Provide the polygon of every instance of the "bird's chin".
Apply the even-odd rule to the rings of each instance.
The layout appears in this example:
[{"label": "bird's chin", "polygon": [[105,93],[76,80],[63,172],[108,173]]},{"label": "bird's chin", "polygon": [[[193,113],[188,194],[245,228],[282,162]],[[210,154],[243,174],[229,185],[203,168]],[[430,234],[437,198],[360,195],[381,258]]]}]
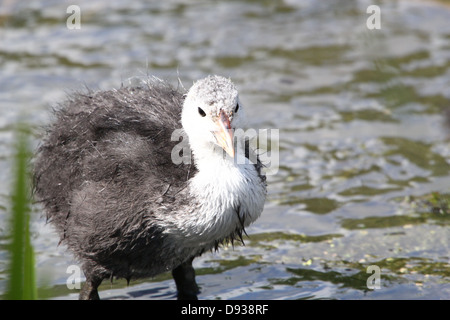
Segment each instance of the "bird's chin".
[{"label": "bird's chin", "polygon": [[225,148],[223,146],[215,144],[217,145],[214,146],[218,153],[222,154],[223,156],[223,158],[225,158],[229,157],[233,159],[235,157],[235,153],[233,149]]},{"label": "bird's chin", "polygon": [[224,143],[219,143],[221,144],[216,144],[216,148],[219,149],[220,149],[221,152],[225,151],[227,155],[231,157],[232,158],[234,158],[235,154],[234,146]]}]

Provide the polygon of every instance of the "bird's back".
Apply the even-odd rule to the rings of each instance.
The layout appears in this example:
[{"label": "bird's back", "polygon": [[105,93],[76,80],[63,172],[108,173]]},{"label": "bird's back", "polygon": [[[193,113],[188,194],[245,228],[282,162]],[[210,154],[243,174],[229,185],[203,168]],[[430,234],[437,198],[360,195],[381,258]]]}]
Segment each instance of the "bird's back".
[{"label": "bird's back", "polygon": [[[47,213],[47,217],[57,228],[63,240],[67,238],[68,243],[77,251],[88,254],[98,254],[97,250],[106,250],[104,254],[111,254],[111,250],[121,243],[136,241],[147,241],[151,238],[157,238],[158,228],[151,225],[151,211],[170,207],[170,196],[184,189],[190,174],[194,173],[194,166],[174,163],[171,159],[172,148],[180,141],[170,141],[173,131],[181,128],[180,117],[183,100],[183,94],[166,84],[154,83],[147,87],[137,88],[123,88],[116,90],[71,95],[65,103],[55,110],[56,119],[48,129],[43,144],[39,147],[35,165],[35,192],[43,203]],[[140,232],[145,239],[138,240],[127,239],[127,234],[138,239]],[[101,245],[101,249],[96,247],[95,238]],[[183,200],[181,194],[177,201]],[[148,219],[147,224],[142,220]]]}]

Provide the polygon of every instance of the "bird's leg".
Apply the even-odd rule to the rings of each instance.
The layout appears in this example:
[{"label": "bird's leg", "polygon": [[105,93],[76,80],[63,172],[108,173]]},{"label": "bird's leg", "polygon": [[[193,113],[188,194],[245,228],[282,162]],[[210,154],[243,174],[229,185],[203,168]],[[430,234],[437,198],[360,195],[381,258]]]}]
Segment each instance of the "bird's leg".
[{"label": "bird's leg", "polygon": [[197,295],[199,291],[198,285],[195,280],[195,271],[192,265],[192,262],[194,258],[190,258],[190,259],[180,265],[172,270],[172,274],[175,281],[178,293],[178,300],[198,300]]},{"label": "bird's leg", "polygon": [[102,278],[97,277],[93,276],[86,276],[86,281],[81,290],[79,296],[79,300],[100,300],[100,298],[98,292],[98,288],[102,281]]}]

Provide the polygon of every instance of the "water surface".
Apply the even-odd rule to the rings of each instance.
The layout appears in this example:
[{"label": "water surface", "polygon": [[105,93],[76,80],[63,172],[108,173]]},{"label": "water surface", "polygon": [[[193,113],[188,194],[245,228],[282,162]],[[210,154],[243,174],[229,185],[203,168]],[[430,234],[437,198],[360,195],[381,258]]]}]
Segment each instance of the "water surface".
[{"label": "water surface", "polygon": [[[450,148],[449,131],[445,129],[443,114],[450,106],[450,5],[447,1],[378,1],[381,11],[381,30],[368,30],[366,8],[374,1],[354,0],[315,1],[301,0],[271,1],[209,1],[175,0],[161,2],[139,1],[76,1],[81,10],[81,30],[71,30],[66,27],[67,8],[73,1],[26,1],[8,0],[0,5],[0,262],[0,293],[5,289],[7,256],[4,252],[9,190],[14,125],[22,118],[34,129],[33,146],[39,142],[39,128],[50,120],[49,109],[73,90],[115,88],[133,83],[135,77],[156,76],[177,85],[179,79],[187,89],[194,80],[210,74],[230,76],[238,87],[252,128],[280,130],[278,143],[280,164],[277,174],[268,177],[269,195],[262,217],[249,230],[245,245],[206,254],[195,261],[202,299],[450,299],[449,213],[445,206],[450,190]],[[75,299],[78,290],[69,290],[66,285],[68,267],[77,263],[58,243],[58,238],[51,227],[45,224],[40,206],[33,206],[33,242],[35,246],[40,294],[44,298]],[[174,299],[176,289],[168,273],[153,279],[132,282],[129,287],[121,280],[103,284],[100,297],[112,299]],[[368,266],[380,267],[380,289],[367,288]]]}]

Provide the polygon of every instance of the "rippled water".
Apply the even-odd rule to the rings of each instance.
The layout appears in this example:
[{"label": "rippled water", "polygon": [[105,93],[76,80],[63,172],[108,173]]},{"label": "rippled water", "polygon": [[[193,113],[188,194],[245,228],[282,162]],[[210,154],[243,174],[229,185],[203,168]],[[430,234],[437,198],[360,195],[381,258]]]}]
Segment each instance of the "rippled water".
[{"label": "rippled water", "polygon": [[[219,74],[231,77],[238,86],[249,117],[249,127],[279,130],[280,167],[276,175],[269,176],[269,196],[263,216],[249,230],[246,244],[204,255],[195,262],[203,299],[450,299],[449,231],[450,155],[449,131],[444,128],[443,113],[450,105],[450,1],[376,1],[381,10],[381,30],[368,30],[366,8],[374,1],[355,0],[215,1],[76,1],[81,10],[81,30],[71,30],[66,27],[67,8],[73,1],[30,1],[6,0],[0,6],[0,275],[0,292],[4,291],[6,258],[4,251],[14,124],[22,117],[35,129],[49,121],[48,110],[69,91],[91,87],[95,89],[108,89],[133,82],[132,77],[154,75],[176,84],[179,77],[185,87],[206,74]],[[40,217],[40,207],[34,207],[33,240],[37,256],[38,277],[42,298],[75,299],[78,291],[66,289],[67,267],[75,263],[62,247],[57,247],[58,238]],[[174,284],[168,274],[127,285],[121,280],[102,285],[101,298],[130,299],[172,299],[176,293]],[[380,289],[367,288],[368,266],[380,268]]]}]

